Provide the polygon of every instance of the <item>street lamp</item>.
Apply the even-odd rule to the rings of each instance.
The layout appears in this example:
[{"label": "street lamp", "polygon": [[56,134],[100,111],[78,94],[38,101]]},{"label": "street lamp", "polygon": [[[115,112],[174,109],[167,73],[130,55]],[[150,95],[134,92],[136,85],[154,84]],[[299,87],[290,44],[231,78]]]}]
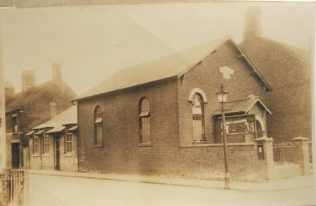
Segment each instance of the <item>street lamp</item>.
[{"label": "street lamp", "polygon": [[219,103],[221,103],[221,109],[222,121],[223,139],[224,158],[225,169],[224,184],[224,189],[230,189],[230,182],[231,178],[229,173],[227,155],[227,145],[226,134],[226,130],[225,126],[226,126],[225,120],[224,105],[224,104],[227,100],[228,92],[224,90],[224,86],[222,84],[220,90],[220,91],[216,93],[217,97]]}]

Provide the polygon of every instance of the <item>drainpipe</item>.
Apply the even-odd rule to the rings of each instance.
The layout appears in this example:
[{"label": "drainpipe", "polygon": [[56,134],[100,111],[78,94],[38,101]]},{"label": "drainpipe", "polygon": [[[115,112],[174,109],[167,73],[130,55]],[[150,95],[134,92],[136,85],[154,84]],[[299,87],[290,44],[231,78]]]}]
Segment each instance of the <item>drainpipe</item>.
[{"label": "drainpipe", "polygon": [[40,158],[41,168],[40,166],[41,170],[43,169],[42,164],[42,140],[41,136],[42,138],[42,134],[39,139],[41,141],[39,142],[40,148]]}]

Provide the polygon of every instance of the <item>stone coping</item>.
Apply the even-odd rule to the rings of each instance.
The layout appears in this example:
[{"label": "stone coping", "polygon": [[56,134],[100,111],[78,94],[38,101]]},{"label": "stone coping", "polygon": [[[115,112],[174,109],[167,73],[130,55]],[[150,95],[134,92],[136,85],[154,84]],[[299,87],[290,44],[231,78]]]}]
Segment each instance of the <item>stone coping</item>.
[{"label": "stone coping", "polygon": [[[219,144],[200,144],[184,145],[180,145],[180,148],[197,147],[220,147],[218,146],[223,147],[223,144],[221,143]],[[254,145],[254,143],[228,143],[227,146],[249,146]]]}]

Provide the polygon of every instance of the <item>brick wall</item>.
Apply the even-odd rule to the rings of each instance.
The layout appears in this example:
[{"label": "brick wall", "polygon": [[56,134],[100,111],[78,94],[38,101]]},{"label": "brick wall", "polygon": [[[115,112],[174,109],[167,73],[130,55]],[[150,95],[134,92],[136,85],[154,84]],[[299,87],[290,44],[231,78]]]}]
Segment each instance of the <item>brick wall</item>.
[{"label": "brick wall", "polygon": [[[197,145],[188,146],[184,146],[180,148],[180,155],[179,161],[180,173],[182,176],[195,178],[214,179],[222,179],[224,174],[224,165],[223,146],[220,144],[209,144],[211,145],[195,146]],[[253,143],[241,143],[237,144],[229,144],[227,148],[228,164],[229,168],[229,172],[231,175],[233,180],[245,181],[262,180],[264,176],[258,173],[258,168],[259,164],[255,146]]]},{"label": "brick wall", "polygon": [[[150,86],[142,86],[119,92],[110,94],[79,102],[78,108],[79,120],[79,132],[83,147],[80,151],[84,155],[79,163],[80,170],[127,173],[156,174],[177,174],[177,168],[174,163],[177,157],[178,138],[177,131],[177,89],[175,80],[170,79],[162,82],[155,83]],[[139,100],[143,97],[147,97],[150,103],[151,146],[139,146],[139,119],[138,108]],[[93,114],[94,110],[97,105],[101,105],[103,112],[103,125],[104,147],[94,147],[94,125]]]}]

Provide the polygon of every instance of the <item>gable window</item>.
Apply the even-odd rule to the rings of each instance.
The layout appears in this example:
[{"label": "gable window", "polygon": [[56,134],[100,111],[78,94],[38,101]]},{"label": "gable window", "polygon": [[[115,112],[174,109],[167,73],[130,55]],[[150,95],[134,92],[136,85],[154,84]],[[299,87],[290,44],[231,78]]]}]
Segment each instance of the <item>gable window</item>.
[{"label": "gable window", "polygon": [[102,111],[100,106],[98,106],[95,108],[94,117],[94,131],[95,135],[94,142],[96,146],[102,146],[103,144],[103,129],[102,124],[103,120],[102,115]]},{"label": "gable window", "polygon": [[70,153],[72,152],[73,138],[73,137],[71,133],[67,133],[67,135],[65,137],[65,153]]},{"label": "gable window", "polygon": [[139,109],[139,139],[140,143],[150,143],[150,104],[148,99],[147,98],[143,98],[140,100]]},{"label": "gable window", "polygon": [[39,154],[40,148],[40,141],[39,137],[35,135],[33,141],[33,154]]},{"label": "gable window", "polygon": [[49,153],[49,135],[48,134],[44,134],[43,143],[43,154],[48,153]]},{"label": "gable window", "polygon": [[13,114],[12,117],[12,129],[13,133],[17,133],[18,131],[17,116],[17,114]]},{"label": "gable window", "polygon": [[193,95],[192,102],[192,113],[193,131],[193,142],[200,142],[205,140],[204,133],[204,104],[202,96],[198,93],[196,93]]}]

